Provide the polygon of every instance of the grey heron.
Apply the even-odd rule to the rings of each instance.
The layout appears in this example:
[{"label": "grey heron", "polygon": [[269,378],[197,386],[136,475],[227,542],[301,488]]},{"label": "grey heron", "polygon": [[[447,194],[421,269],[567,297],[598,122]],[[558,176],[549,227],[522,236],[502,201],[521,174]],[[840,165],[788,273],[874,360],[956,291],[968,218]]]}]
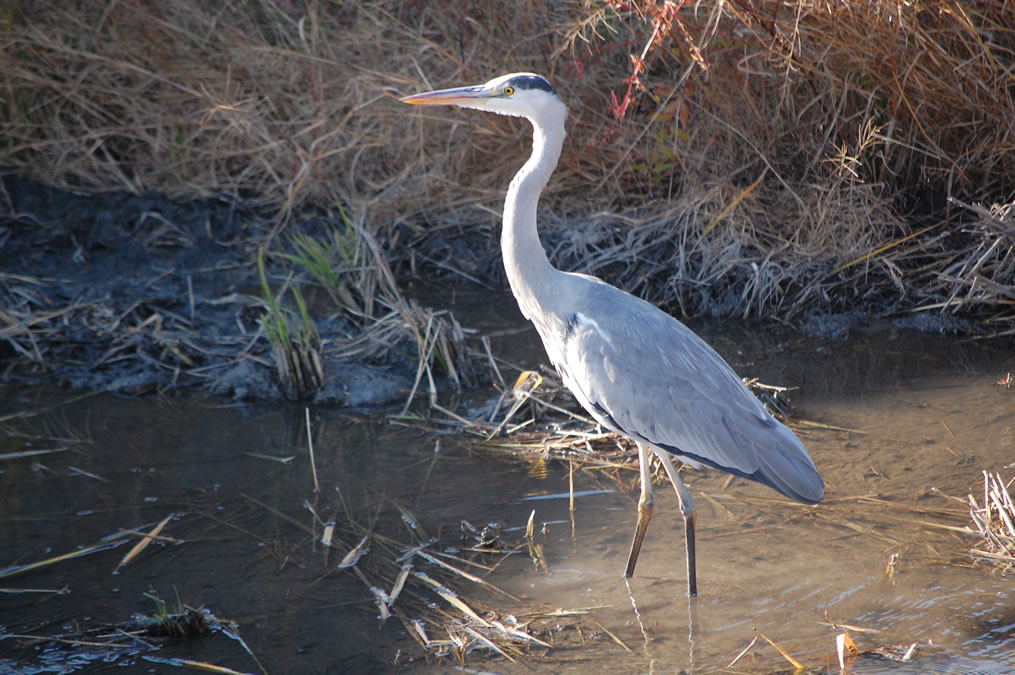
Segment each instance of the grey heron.
[{"label": "grey heron", "polygon": [[510,183],[504,204],[501,249],[507,277],[522,314],[535,325],[549,358],[569,390],[600,425],[634,440],[639,452],[641,494],[638,503],[638,518],[624,576],[632,577],[654,505],[650,468],[651,453],[658,457],[675,490],[684,520],[688,592],[697,595],[695,553],[695,513],[693,500],[670,457],[697,468],[707,466],[768,485],[788,497],[811,505],[822,500],[825,485],[804,445],[791,430],[774,418],[748,389],[724,359],[681,322],[647,302],[591,276],[557,270],[549,262],[537,234],[537,201],[559,159],[565,134],[566,107],[546,78],[530,73],[512,73],[479,85],[434,91],[401,98],[403,103],[419,105],[451,105],[529,119],[533,129],[532,154]]}]

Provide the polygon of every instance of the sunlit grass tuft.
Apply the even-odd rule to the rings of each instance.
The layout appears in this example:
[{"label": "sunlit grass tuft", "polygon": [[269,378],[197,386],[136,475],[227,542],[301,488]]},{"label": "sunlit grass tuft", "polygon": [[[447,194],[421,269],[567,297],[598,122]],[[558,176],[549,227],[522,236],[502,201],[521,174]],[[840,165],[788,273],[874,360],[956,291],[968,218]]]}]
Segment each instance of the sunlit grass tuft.
[{"label": "sunlit grass tuft", "polygon": [[316,324],[309,314],[305,300],[297,287],[286,284],[296,305],[296,310],[283,306],[280,300],[286,289],[285,285],[278,295],[273,293],[266,276],[263,249],[258,254],[258,268],[266,310],[262,318],[262,325],[272,348],[278,384],[286,397],[293,399],[310,399],[323,385],[324,377],[321,353],[321,340]]}]

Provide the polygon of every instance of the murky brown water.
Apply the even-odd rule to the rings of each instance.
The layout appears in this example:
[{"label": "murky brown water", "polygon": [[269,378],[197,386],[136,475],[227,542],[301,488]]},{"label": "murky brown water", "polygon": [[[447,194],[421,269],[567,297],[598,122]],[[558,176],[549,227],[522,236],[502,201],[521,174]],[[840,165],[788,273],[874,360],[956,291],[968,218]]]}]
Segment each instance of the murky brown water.
[{"label": "murky brown water", "polygon": [[[5,421],[0,453],[62,448],[60,452],[0,462],[0,568],[25,564],[94,545],[123,528],[148,528],[175,512],[162,534],[175,540],[155,544],[115,574],[117,564],[134,542],[0,579],[3,592],[0,605],[0,668],[24,672],[133,664],[139,671],[167,668],[150,659],[187,658],[254,672],[259,668],[240,643],[220,630],[205,638],[170,642],[160,650],[29,647],[11,635],[49,635],[128,620],[133,613],[153,613],[151,590],[169,603],[208,607],[219,619],[236,621],[239,634],[269,672],[355,672],[418,667],[418,648],[395,617],[379,626],[372,597],[352,573],[334,569],[347,549],[329,552],[314,542],[321,532],[305,501],[326,521],[364,523],[401,541],[412,541],[399,506],[445,545],[457,546],[460,520],[522,529],[533,508],[550,572],[537,571],[527,556],[517,554],[486,578],[506,591],[548,607],[583,608],[631,649],[628,653],[598,630],[585,646],[552,650],[536,663],[551,671],[713,671],[724,668],[760,631],[812,669],[836,669],[832,621],[878,632],[851,632],[861,648],[919,645],[906,664],[868,655],[857,662],[857,672],[1010,672],[1015,665],[1015,590],[1012,579],[971,564],[965,552],[976,541],[937,526],[965,526],[963,508],[934,491],[961,498],[981,485],[983,468],[1010,476],[1015,458],[1015,395],[994,384],[1015,366],[1009,344],[972,343],[892,333],[861,335],[840,343],[767,333],[759,345],[743,333],[711,334],[710,339],[742,374],[802,388],[791,396],[797,416],[851,431],[815,429],[800,431],[827,483],[826,502],[815,509],[787,503],[765,488],[713,473],[685,473],[698,507],[699,599],[685,597],[682,528],[673,493],[660,485],[656,511],[635,578],[627,585],[621,575],[635,518],[636,493],[600,490],[614,483],[577,472],[576,528],[573,537],[567,520],[568,468],[552,462],[545,475],[504,457],[470,449],[465,439],[428,434],[416,427],[334,409],[311,411],[320,492],[315,495],[306,448],[304,408],[297,406],[238,408],[189,397],[134,400],[39,389],[0,388],[0,416],[26,410],[40,415]],[[759,673],[791,667],[761,639],[733,669]],[[516,358],[534,363],[542,359],[534,334],[520,333],[500,341],[517,347]],[[481,670],[524,672],[526,667],[473,652],[465,665]],[[894,580],[884,574],[891,555],[899,554]],[[257,455],[298,456],[285,466]],[[493,604],[510,611],[512,602],[496,598]]]}]

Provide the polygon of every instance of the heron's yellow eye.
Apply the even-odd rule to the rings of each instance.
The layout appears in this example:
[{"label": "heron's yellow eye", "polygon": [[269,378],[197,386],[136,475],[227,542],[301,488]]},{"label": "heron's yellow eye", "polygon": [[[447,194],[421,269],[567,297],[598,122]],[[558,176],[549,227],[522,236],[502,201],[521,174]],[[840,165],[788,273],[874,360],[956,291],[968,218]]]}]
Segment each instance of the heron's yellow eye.
[{"label": "heron's yellow eye", "polygon": [[503,91],[503,95],[507,96],[511,96],[513,95],[515,91],[514,87],[513,87],[509,85],[509,86],[504,87]]}]

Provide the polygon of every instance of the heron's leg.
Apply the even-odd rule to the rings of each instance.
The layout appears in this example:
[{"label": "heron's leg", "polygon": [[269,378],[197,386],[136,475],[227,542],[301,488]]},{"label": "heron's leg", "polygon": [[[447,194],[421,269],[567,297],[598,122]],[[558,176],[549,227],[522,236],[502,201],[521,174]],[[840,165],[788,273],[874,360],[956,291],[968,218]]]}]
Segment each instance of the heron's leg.
[{"label": "heron's leg", "polygon": [[697,596],[696,583],[695,523],[696,519],[693,499],[680,477],[669,456],[663,451],[655,451],[659,458],[676,492],[681,512],[684,518],[685,527],[686,560],[687,570],[688,592],[690,596]]},{"label": "heron's leg", "polygon": [[652,517],[654,500],[650,471],[650,464],[651,456],[649,447],[639,442],[637,444],[639,455],[639,462],[641,486],[641,494],[638,504],[638,518],[636,528],[632,542],[628,562],[625,573],[625,577],[630,579],[633,575],[647,528]]}]

